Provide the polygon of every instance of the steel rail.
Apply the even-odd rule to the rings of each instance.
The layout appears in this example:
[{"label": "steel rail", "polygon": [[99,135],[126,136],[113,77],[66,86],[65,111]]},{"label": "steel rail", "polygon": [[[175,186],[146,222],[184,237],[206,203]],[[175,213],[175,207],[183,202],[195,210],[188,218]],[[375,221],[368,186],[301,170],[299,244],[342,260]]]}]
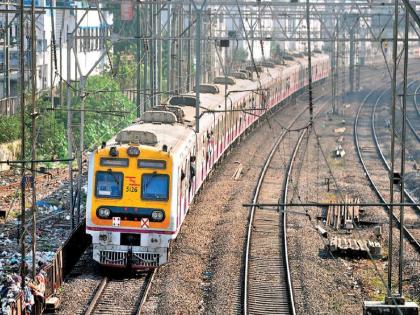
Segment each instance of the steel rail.
[{"label": "steel rail", "polygon": [[[135,308],[134,314],[139,315],[142,313],[142,309],[147,299],[154,277],[156,273],[156,268],[147,273],[144,277],[144,281],[139,290],[138,294],[139,294]],[[107,287],[114,281],[108,277],[104,277],[100,283],[93,297],[90,301],[88,307],[84,313],[84,315],[90,315],[94,314],[100,304],[100,301],[105,292]],[[119,314],[121,310],[115,310],[115,313],[112,312],[112,307],[110,304],[109,314]]]},{"label": "steel rail", "polygon": [[[409,128],[418,142],[420,142],[420,137],[413,125],[411,121],[408,117],[406,117],[406,121]],[[415,94],[417,90],[416,90],[413,96],[414,96],[413,102],[414,104],[414,106],[417,110],[417,106],[415,102],[416,101]],[[412,86],[415,82],[414,80],[407,85],[407,89]],[[402,111],[401,105],[401,103],[399,107]]]},{"label": "steel rail", "polygon": [[[252,206],[250,210],[249,221],[247,231],[246,247],[245,251],[244,264],[243,297],[243,308],[244,314],[248,314],[248,300],[249,290],[248,286],[249,274],[249,267],[250,253],[252,233],[252,225],[257,207]],[[258,199],[263,182],[269,166],[272,160],[277,149],[281,143],[287,133],[285,130],[279,137],[273,145],[271,150],[265,161],[258,178],[256,186],[254,189],[253,195],[252,204],[256,204]],[[297,114],[287,127],[289,130],[295,123],[308,109],[306,106],[302,111]],[[322,104],[315,116],[316,118],[321,111],[328,103],[330,96],[327,94],[317,97],[314,102],[324,97],[328,97],[328,100]],[[291,305],[292,314],[295,314],[294,301],[292,294],[290,295],[292,306]],[[289,291],[292,293],[291,283],[289,283],[290,287]],[[288,275],[288,279],[290,279],[290,275]]]},{"label": "steel rail", "polygon": [[105,289],[105,288],[108,284],[109,279],[106,277],[104,277],[98,287],[97,291],[96,291],[94,296],[90,302],[88,307],[84,314],[85,315],[89,315],[93,314],[94,310],[97,305],[99,300],[103,293]]},{"label": "steel rail", "polygon": [[140,296],[139,303],[136,313],[136,315],[140,315],[142,312],[143,307],[147,299],[152,283],[157,271],[157,269],[153,269],[147,276],[146,282],[146,286],[144,290],[143,289],[143,294]]},{"label": "steel rail", "polygon": [[414,105],[417,113],[418,115],[419,117],[420,115],[420,111],[417,101],[417,93],[418,93],[420,89],[420,84],[416,89],[413,96],[414,101]]},{"label": "steel rail", "polygon": [[[288,288],[290,303],[290,307],[293,315],[296,314],[296,311],[294,303],[294,297],[292,284],[292,280],[290,274],[289,257],[288,253],[287,238],[287,218],[286,207],[284,207],[282,212],[283,224],[283,241],[284,253],[285,253],[284,257],[284,261],[286,269]],[[302,133],[294,149],[289,165],[284,187],[283,202],[286,203],[288,196],[288,190],[293,168],[297,153],[300,147],[302,140],[308,129],[305,129]]]},{"label": "steel rail", "polygon": [[[253,197],[250,208],[249,221],[247,231],[247,235],[245,251],[244,264],[244,271],[242,295],[243,310],[244,314],[248,314],[248,292],[249,264],[250,250],[252,230],[252,224],[257,207],[256,207],[258,198],[263,181],[269,165],[273,157],[276,150],[280,144],[286,133],[287,132],[283,132],[276,141],[273,145],[271,150],[262,168],[255,188],[254,189]],[[287,129],[289,129],[304,112],[308,110],[307,107],[296,116],[288,126]],[[315,117],[317,117],[322,109],[328,104],[328,99],[321,107],[316,114]],[[324,97],[328,97],[329,100],[331,97],[328,92],[327,94],[317,97],[314,102]],[[367,77],[371,77],[369,74]]]},{"label": "steel rail", "polygon": [[414,92],[413,99],[414,97],[414,106],[416,109],[417,115],[419,115],[420,117],[420,109],[418,104],[417,103],[417,94],[420,88],[420,85],[419,85]]},{"label": "steel rail", "polygon": [[[367,99],[373,94],[374,90],[371,90],[366,96],[361,103],[359,107],[354,121],[354,125],[353,136],[355,144],[358,157],[361,163],[365,173],[376,195],[377,195],[381,202],[386,203],[385,199],[374,182],[370,173],[368,170],[364,160],[362,156],[359,143],[358,132],[358,124],[361,111],[363,107],[366,103]],[[416,250],[420,252],[420,245],[418,241],[414,237],[407,229],[408,228],[404,227],[404,232],[406,236],[416,249]],[[398,227],[401,228],[401,224],[398,218],[394,213],[393,218],[397,223]],[[385,206],[383,207],[389,211],[389,206]]]},{"label": "steel rail", "polygon": [[[252,230],[255,214],[256,207],[252,207],[249,219],[247,234],[245,261],[244,287],[243,300],[244,314],[249,314],[249,301],[248,303],[249,293],[250,272],[251,248]],[[268,156],[260,173],[254,192],[253,203],[257,202],[269,166],[278,148],[287,133],[285,130],[279,137],[274,144]],[[294,315],[295,313],[293,293],[290,275],[288,266],[285,265],[285,273],[287,276],[287,284],[286,284],[288,295],[287,297],[278,297],[285,299],[289,308],[289,313]],[[287,227],[283,226],[282,241],[279,243],[283,245],[284,253],[283,260],[284,262],[288,261],[287,252],[284,247],[286,242],[284,230]],[[305,111],[307,110],[305,109],[298,114],[289,125],[288,128],[290,128]],[[294,151],[296,151],[296,146]]]},{"label": "steel rail", "polygon": [[[252,226],[255,214],[256,207],[251,207],[247,232],[246,248],[244,261],[245,267],[244,273],[243,294],[243,308],[244,314],[248,315],[248,297],[249,291],[248,287],[249,275],[249,265],[251,244],[252,230]],[[277,149],[287,133],[286,131],[283,131],[272,147],[271,151],[265,161],[258,178],[257,184],[254,190],[252,202],[253,204],[257,203],[263,181],[271,161]],[[287,127],[288,129],[307,111],[307,107],[299,113],[298,114]]]},{"label": "steel rail", "polygon": [[[380,146],[376,131],[375,124],[375,115],[377,106],[380,100],[387,90],[385,90],[377,99],[373,108],[373,110],[371,116],[371,127],[374,138],[375,145],[380,156],[381,160],[383,164],[386,168],[388,172],[389,173],[391,169],[388,163]],[[416,204],[416,202],[409,192],[405,189],[404,188],[404,193],[411,203]],[[420,213],[420,207],[418,206],[412,206],[419,215]]]}]

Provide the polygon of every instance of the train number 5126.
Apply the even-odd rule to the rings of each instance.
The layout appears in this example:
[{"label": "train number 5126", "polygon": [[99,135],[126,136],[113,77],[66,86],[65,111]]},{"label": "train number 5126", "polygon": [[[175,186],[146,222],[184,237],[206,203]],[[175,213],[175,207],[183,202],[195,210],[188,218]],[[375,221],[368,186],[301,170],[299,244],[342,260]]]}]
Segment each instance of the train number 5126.
[{"label": "train number 5126", "polygon": [[138,191],[137,187],[129,186],[126,187],[126,192],[138,192]]}]

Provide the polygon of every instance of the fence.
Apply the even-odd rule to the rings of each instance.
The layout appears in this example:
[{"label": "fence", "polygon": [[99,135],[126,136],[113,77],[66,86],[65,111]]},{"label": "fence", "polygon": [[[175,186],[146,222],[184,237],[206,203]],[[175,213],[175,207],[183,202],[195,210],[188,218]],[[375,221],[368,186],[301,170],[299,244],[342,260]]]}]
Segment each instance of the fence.
[{"label": "fence", "polygon": [[123,91],[123,93],[130,101],[135,103],[136,101],[137,95],[137,91],[134,89],[127,89]]},{"label": "fence", "polygon": [[6,98],[0,99],[0,116],[8,116],[13,115],[17,113],[19,109],[19,105],[18,98],[16,97],[9,97],[11,98]]},{"label": "fence", "polygon": [[[53,261],[47,265],[44,269],[46,273],[45,292],[45,297],[47,298],[54,294],[61,286],[65,277],[71,270],[77,262],[90,243],[90,239],[85,232],[85,224],[83,223],[78,226],[72,233],[62,247],[59,248],[56,253]],[[23,314],[22,305],[23,307],[23,297],[21,293],[16,299],[16,304],[11,314],[16,315]],[[40,315],[39,313],[34,315]]]}]

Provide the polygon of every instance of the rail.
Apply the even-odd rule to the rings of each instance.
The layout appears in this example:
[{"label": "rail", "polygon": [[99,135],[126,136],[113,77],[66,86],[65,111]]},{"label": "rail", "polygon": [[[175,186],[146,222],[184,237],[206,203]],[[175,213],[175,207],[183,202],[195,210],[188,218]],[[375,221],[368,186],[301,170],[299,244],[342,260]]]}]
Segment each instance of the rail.
[{"label": "rail", "polygon": [[[243,294],[242,292],[243,297],[242,301],[244,314],[249,314],[249,291],[250,268],[249,264],[251,256],[251,246],[253,223],[257,207],[252,206],[250,210],[249,221],[248,225],[244,261]],[[295,314],[295,310],[293,292],[287,255],[286,225],[284,224],[287,216],[283,216],[283,234],[282,239],[284,256],[282,257],[285,261],[284,266],[287,279],[287,297],[279,297],[285,299],[288,306],[288,310],[290,314]],[[258,200],[264,179],[270,164],[279,146],[287,132],[285,130],[279,137],[273,145],[262,168],[253,193],[252,204],[256,204]],[[296,122],[307,110],[305,107],[302,111],[297,114],[287,127],[289,130]],[[294,160],[297,149],[304,134],[308,131],[305,128],[297,145],[293,154],[292,160]],[[325,102],[318,110],[315,116],[316,117],[320,114],[321,110],[329,103]],[[321,96],[314,100],[314,101],[318,100],[324,96]],[[285,198],[287,198],[287,194],[286,192]]]},{"label": "rail", "polygon": [[[132,291],[138,294],[137,302],[132,306],[119,295],[121,294],[115,295],[116,290],[123,290],[129,287],[127,284],[120,279],[112,279],[108,277],[104,277],[99,284],[97,289],[93,297],[88,304],[84,315],[92,315],[96,313],[102,314],[104,310],[108,314],[113,314],[117,315],[123,313],[123,311],[129,312],[132,308],[131,314],[140,315],[143,307],[146,300],[157,269],[153,269],[139,278],[134,278],[127,280],[132,282],[131,289],[136,288]],[[118,301],[119,296],[124,301]],[[112,298],[112,303],[109,302],[110,298]]]},{"label": "rail", "polygon": [[[361,103],[359,107],[354,121],[354,125],[353,136],[355,144],[358,157],[362,165],[364,171],[375,193],[381,201],[382,203],[386,203],[385,199],[382,195],[377,186],[374,182],[370,173],[363,158],[361,153],[358,135],[358,131],[359,119],[361,111],[363,107],[366,103],[368,98],[373,94],[374,90],[371,90],[366,96]],[[420,252],[420,245],[419,243],[406,227],[403,227],[403,230],[406,236],[416,249],[416,250]],[[397,223],[398,227],[401,228],[400,222],[397,216],[393,213],[393,218]],[[384,205],[384,208],[389,212],[389,206]],[[385,90],[381,95],[385,93]]]},{"label": "rail", "polygon": [[[243,294],[243,305],[244,315],[249,313],[248,309],[249,283],[249,267],[251,243],[252,233],[252,227],[255,215],[256,210],[255,206],[251,207],[247,232],[246,248],[244,261],[245,269],[244,273]],[[269,166],[273,157],[277,149],[284,138],[286,134],[285,130],[279,137],[274,144],[268,156],[260,173],[253,195],[252,203],[256,204],[258,199],[263,182]],[[290,128],[297,120],[300,117],[305,113],[307,109],[306,108],[299,113],[286,128]],[[291,301],[288,301],[289,306]]]}]

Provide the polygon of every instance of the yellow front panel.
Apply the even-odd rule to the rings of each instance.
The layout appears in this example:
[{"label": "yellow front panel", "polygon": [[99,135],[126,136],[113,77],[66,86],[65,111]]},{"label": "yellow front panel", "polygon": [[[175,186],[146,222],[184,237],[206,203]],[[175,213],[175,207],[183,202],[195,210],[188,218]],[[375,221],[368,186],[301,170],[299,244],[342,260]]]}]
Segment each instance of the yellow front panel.
[{"label": "yellow front panel", "polygon": [[[127,152],[128,145],[117,146],[118,152],[118,158],[126,158],[130,161],[128,167],[106,166],[101,166],[100,162],[102,158],[112,158],[109,153],[110,148],[99,149],[95,154],[94,161],[93,187],[91,216],[93,224],[104,226],[113,226],[112,220],[98,218],[95,211],[102,206],[116,207],[153,208],[165,210],[165,219],[161,222],[150,222],[150,228],[161,229],[168,229],[170,218],[172,167],[172,161],[168,153],[164,152],[148,147],[139,146],[141,154],[137,157],[128,157]],[[169,175],[168,201],[149,201],[141,199],[141,179],[143,174],[151,174],[155,172],[158,174],[164,174]],[[124,175],[122,187],[122,196],[120,199],[110,198],[99,198],[95,196],[96,188],[96,173],[99,171],[107,172],[110,168],[114,172],[120,172]],[[139,168],[137,162],[139,159],[146,160],[160,160],[166,162],[166,169],[159,169]],[[140,228],[140,221],[126,221],[122,215],[121,218],[120,227],[135,228]]]}]

